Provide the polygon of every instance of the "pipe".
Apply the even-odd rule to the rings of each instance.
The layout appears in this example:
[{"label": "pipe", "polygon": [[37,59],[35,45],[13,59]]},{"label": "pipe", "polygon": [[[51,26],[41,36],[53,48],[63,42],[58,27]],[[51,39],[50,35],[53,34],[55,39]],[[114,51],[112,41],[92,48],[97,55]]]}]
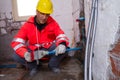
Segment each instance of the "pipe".
[{"label": "pipe", "polygon": [[98,11],[98,0],[95,0],[95,1],[94,5],[95,3],[94,8],[95,8],[94,13],[94,17],[93,30],[93,39],[91,44],[90,57],[89,70],[89,80],[92,80],[92,64],[93,52],[95,39],[96,31],[97,25]]},{"label": "pipe", "polygon": [[[84,80],[88,80],[88,59],[89,45],[90,44],[89,41],[90,41],[91,29],[92,26],[91,26],[93,15],[93,8],[91,8],[91,12],[90,15],[88,28],[87,35],[86,47],[85,54],[85,59],[84,72]],[[93,0],[92,1],[92,7],[93,5]]]},{"label": "pipe", "polygon": [[92,7],[91,5],[92,9],[91,7],[91,13],[89,23],[87,37],[86,49],[85,54],[85,61],[84,76],[84,80],[91,80],[92,78],[92,59],[94,44],[96,31],[97,19],[97,14],[96,10],[97,12],[96,8],[98,5],[98,1],[96,0],[92,0]]},{"label": "pipe", "polygon": [[0,65],[0,68],[16,68],[18,66],[15,64],[2,64],[4,65]]},{"label": "pipe", "polygon": [[[81,50],[83,48],[81,47],[77,48],[70,48],[66,49],[66,52],[72,51]],[[55,54],[55,50],[51,51],[47,54],[50,55]]]},{"label": "pipe", "polygon": [[[0,65],[0,68],[16,68],[18,66],[15,64],[3,64],[5,65]],[[77,48],[70,48],[66,49],[66,52],[71,51],[81,50],[83,48],[81,47]],[[51,51],[47,54],[50,55],[55,54],[55,50]]]}]

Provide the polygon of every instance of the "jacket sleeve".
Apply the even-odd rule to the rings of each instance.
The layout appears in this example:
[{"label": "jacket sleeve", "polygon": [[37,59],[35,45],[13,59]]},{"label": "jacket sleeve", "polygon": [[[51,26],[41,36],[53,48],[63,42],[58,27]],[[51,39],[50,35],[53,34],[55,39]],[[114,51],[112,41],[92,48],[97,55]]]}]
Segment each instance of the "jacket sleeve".
[{"label": "jacket sleeve", "polygon": [[11,41],[11,45],[14,50],[19,56],[24,57],[24,55],[28,50],[27,51],[27,46],[25,45],[27,41],[27,35],[26,30],[23,25],[17,34],[14,38],[12,42]]},{"label": "jacket sleeve", "polygon": [[69,43],[69,39],[67,37],[64,32],[56,22],[55,32],[56,36],[56,43],[57,47],[59,44],[64,42],[67,47],[68,47]]}]

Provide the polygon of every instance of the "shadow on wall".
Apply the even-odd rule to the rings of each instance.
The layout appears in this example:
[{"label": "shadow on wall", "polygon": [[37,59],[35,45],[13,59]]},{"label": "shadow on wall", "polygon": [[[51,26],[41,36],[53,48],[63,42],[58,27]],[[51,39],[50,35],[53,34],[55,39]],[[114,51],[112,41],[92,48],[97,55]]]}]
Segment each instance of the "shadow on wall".
[{"label": "shadow on wall", "polygon": [[9,12],[5,13],[0,13],[0,56],[1,54],[0,59],[0,64],[2,62],[11,61],[12,59],[12,55],[14,51],[13,50],[10,45],[11,41],[12,41],[13,37],[19,29],[21,26],[23,22],[21,21],[17,21],[17,22],[13,20],[12,16],[12,12],[7,13]]},{"label": "shadow on wall", "polygon": [[[12,49],[10,44],[13,38],[14,34],[6,34],[1,36],[0,37],[0,56],[1,54],[0,59],[0,63],[10,61],[14,61],[12,59],[12,55],[14,51],[12,50],[14,49]],[[16,32],[17,32],[17,31],[16,30]]]}]

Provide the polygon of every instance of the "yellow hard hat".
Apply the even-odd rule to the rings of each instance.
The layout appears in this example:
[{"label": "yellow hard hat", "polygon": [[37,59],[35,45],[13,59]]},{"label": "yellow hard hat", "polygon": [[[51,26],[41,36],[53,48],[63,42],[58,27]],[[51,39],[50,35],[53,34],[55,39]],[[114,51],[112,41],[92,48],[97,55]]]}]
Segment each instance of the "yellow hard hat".
[{"label": "yellow hard hat", "polygon": [[53,11],[53,5],[51,1],[52,0],[39,0],[36,8],[37,10],[43,13],[51,14]]}]

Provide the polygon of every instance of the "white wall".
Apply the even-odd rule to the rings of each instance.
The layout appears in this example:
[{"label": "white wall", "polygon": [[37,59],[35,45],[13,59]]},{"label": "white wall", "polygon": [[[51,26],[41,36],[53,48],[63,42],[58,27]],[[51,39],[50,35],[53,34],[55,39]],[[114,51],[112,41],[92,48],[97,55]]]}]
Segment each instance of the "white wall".
[{"label": "white wall", "polygon": [[12,10],[12,6],[11,1],[13,0],[0,0],[0,12],[11,12]]},{"label": "white wall", "polygon": [[76,44],[74,43],[80,41],[79,38],[79,27],[77,22],[76,21],[77,18],[79,18],[80,8],[80,4],[79,0],[51,0],[53,1],[54,9],[54,13],[52,15],[57,21],[60,25],[61,27],[65,32],[65,33],[68,37],[70,41],[70,46],[72,47]]},{"label": "white wall", "polygon": [[[99,6],[98,15],[98,21],[96,34],[95,38],[94,51],[94,55],[92,67],[93,75],[94,80],[106,80],[107,76],[107,68],[109,64],[108,53],[108,51],[110,47],[110,45],[114,43],[116,36],[117,31],[120,26],[119,27],[120,15],[120,0],[99,0],[98,2]],[[89,14],[90,12],[91,0],[85,0],[85,10],[86,16],[85,14],[86,18],[86,28],[88,25]]]},{"label": "white wall", "polygon": [[[54,9],[54,13],[52,15],[57,21],[61,27],[65,32],[65,33],[68,37],[70,39],[70,43],[72,43],[72,40],[74,36],[72,28],[73,28],[73,24],[72,9],[72,0],[51,0],[53,1]],[[70,45],[71,47],[71,44]]]}]

